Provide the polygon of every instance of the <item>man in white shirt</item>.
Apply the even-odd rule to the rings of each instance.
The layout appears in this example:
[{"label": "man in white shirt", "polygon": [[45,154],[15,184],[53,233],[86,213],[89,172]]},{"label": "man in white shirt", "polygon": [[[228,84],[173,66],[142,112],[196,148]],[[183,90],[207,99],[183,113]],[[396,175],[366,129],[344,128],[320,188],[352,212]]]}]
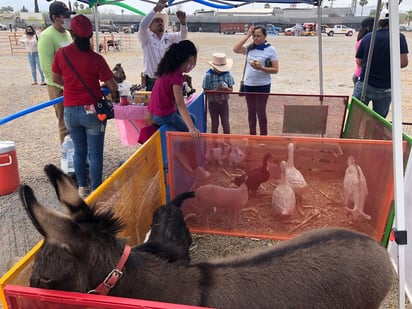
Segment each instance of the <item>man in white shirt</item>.
[{"label": "man in white shirt", "polygon": [[156,78],[157,67],[159,63],[169,46],[182,40],[187,38],[186,12],[181,11],[177,11],[175,16],[179,19],[180,25],[180,32],[172,33],[167,32],[168,24],[168,15],[165,13],[161,13],[167,2],[167,0],[160,0],[151,12],[150,12],[142,19],[140,23],[138,35],[141,45],[143,53],[143,58],[144,74],[146,82],[146,90],[151,91]]}]

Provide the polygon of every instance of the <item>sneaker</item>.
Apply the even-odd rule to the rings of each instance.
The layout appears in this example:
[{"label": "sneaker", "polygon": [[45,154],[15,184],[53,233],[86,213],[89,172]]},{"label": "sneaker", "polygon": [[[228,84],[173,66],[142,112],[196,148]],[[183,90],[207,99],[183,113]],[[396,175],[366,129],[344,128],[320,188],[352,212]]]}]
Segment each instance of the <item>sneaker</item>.
[{"label": "sneaker", "polygon": [[41,84],[39,85],[43,86],[47,85],[46,82],[41,82]]},{"label": "sneaker", "polygon": [[33,82],[33,83],[30,84],[32,85],[37,85],[38,83],[37,82]]},{"label": "sneaker", "polygon": [[210,177],[211,174],[203,168],[199,166],[200,167],[198,167],[194,170],[193,175],[196,178],[206,178]]},{"label": "sneaker", "polygon": [[89,193],[89,189],[86,187],[79,187],[78,190],[79,195],[80,195],[83,199],[87,197]]}]

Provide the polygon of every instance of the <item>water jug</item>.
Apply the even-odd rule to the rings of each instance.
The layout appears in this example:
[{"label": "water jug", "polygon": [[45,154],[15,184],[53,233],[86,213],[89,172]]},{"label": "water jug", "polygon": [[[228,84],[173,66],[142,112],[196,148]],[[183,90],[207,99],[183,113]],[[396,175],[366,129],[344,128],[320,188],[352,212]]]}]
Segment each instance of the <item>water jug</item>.
[{"label": "water jug", "polygon": [[73,161],[74,151],[74,145],[70,135],[66,135],[63,142],[62,147],[61,168],[63,172],[68,173],[73,173],[74,171],[74,165]]}]

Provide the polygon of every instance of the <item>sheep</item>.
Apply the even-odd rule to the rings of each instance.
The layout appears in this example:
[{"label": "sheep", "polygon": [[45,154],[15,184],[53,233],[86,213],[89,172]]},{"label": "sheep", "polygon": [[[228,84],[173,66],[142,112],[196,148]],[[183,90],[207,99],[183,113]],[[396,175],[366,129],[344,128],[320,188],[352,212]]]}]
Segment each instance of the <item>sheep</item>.
[{"label": "sheep", "polygon": [[198,187],[195,191],[196,199],[195,197],[195,202],[200,209],[200,216],[203,220],[205,225],[207,223],[207,216],[211,209],[214,207],[226,210],[229,221],[229,228],[233,229],[235,226],[242,208],[247,204],[249,196],[246,183],[247,179],[247,175],[242,175],[239,180],[241,183],[238,188],[226,188],[221,186],[209,184]]},{"label": "sheep", "polygon": [[165,256],[170,261],[178,261],[184,263],[189,263],[190,261],[189,249],[193,242],[191,234],[185,223],[184,217],[181,208],[182,204],[186,199],[195,197],[194,191],[190,192],[185,192],[176,196],[174,199],[165,205],[161,206],[154,211],[153,218],[150,231],[146,242],[156,241],[165,244],[172,244],[179,249],[173,256]]},{"label": "sheep", "polygon": [[44,242],[35,257],[29,286],[84,293],[95,290],[117,264],[122,274],[112,288],[108,287],[107,294],[114,296],[224,309],[277,308],[289,308],[328,309],[332,308],[377,309],[391,288],[394,273],[388,253],[378,242],[365,234],[341,228],[322,228],[307,232],[291,240],[279,242],[273,246],[244,255],[188,265],[168,262],[152,253],[142,250],[142,245],[133,247],[129,255],[125,239],[115,237],[122,227],[122,221],[109,211],[99,211],[93,206],[89,207],[79,195],[67,175],[53,165],[47,165],[45,171],[54,187],[59,201],[67,207],[68,215],[39,204],[32,189],[25,184],[20,187],[20,198],[34,226],[44,236]]},{"label": "sheep", "polygon": [[[362,170],[360,166],[356,164],[354,156],[349,156],[347,160],[347,167],[345,173],[343,184],[344,190],[345,209],[352,217],[353,221],[358,221],[362,218],[367,220],[371,220],[371,216],[364,212],[364,208],[368,192],[367,184],[366,179]],[[349,208],[349,202],[353,202],[354,206],[353,209]]]}]

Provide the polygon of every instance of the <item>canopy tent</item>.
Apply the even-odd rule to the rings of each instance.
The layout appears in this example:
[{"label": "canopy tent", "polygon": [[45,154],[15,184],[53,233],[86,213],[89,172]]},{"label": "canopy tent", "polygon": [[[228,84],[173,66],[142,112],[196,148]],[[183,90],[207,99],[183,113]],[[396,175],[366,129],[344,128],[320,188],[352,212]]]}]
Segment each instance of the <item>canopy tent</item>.
[{"label": "canopy tent", "polygon": [[[388,0],[388,6],[390,14],[390,22],[391,68],[392,110],[393,129],[392,132],[394,165],[395,185],[396,226],[397,230],[406,233],[405,210],[404,199],[405,201],[402,148],[402,110],[400,68],[400,51],[399,28],[399,5],[401,1],[397,0]],[[233,0],[229,1],[223,0],[169,0],[168,5],[172,6],[191,1],[214,8],[223,9],[234,8],[253,3],[269,3],[308,4],[318,7],[317,21],[319,30],[322,23],[321,5],[323,0]],[[405,298],[406,244],[397,244],[397,254],[391,254],[395,261],[397,257],[397,263],[399,283],[399,304],[398,308],[405,308]],[[131,7],[125,4],[120,0],[77,0],[87,4],[95,9],[95,22],[97,22],[97,7],[103,5],[117,5],[130,10]],[[318,30],[320,95],[323,95],[323,82],[322,45],[321,32]],[[377,17],[372,35],[371,45],[373,46],[376,31]],[[381,0],[378,0],[376,10],[378,16],[381,9]],[[412,159],[408,161],[408,170],[412,171]],[[155,5],[158,1],[144,0],[140,0]]]}]

